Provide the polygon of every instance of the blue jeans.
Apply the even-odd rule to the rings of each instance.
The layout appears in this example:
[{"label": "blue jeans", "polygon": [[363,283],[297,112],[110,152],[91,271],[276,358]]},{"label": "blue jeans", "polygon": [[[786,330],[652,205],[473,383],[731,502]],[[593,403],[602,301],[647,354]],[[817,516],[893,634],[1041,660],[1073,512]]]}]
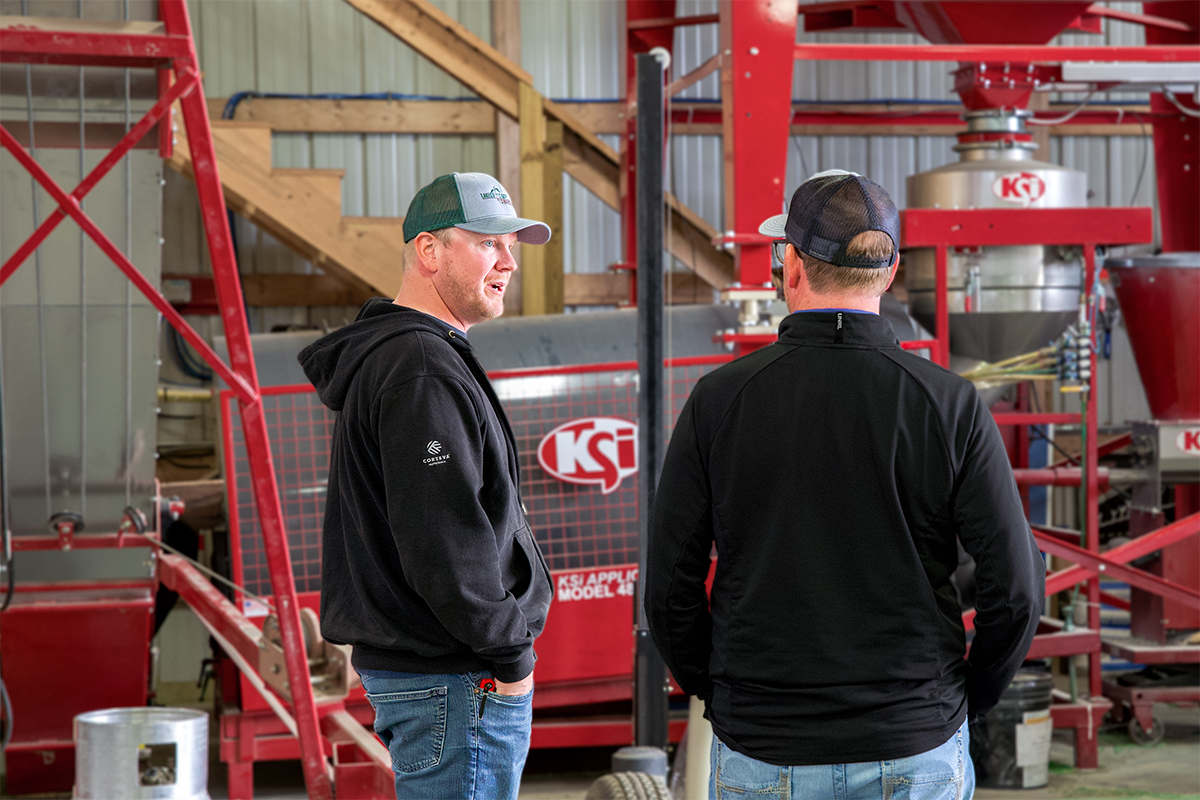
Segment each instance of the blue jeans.
[{"label": "blue jeans", "polygon": [[478,690],[480,679],[491,677],[490,672],[455,674],[388,673],[384,676],[368,671],[361,676],[366,695],[375,710],[374,730],[391,753],[397,800],[432,798],[451,800],[516,800],[530,741],[533,691],[521,696],[506,696],[487,691],[486,696]]},{"label": "blue jeans", "polygon": [[944,745],[911,757],[883,761],[833,765],[780,767],[756,760],[732,750],[714,736],[711,757],[709,797],[715,800],[765,800],[772,798],[783,800],[970,800],[974,793],[975,777],[969,754],[968,724],[964,723]]}]

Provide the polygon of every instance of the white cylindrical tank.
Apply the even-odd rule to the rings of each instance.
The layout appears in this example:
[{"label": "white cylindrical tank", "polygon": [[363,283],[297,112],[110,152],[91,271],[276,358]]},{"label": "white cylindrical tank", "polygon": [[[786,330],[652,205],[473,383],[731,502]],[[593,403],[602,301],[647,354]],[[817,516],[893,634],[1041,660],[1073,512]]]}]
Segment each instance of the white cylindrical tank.
[{"label": "white cylindrical tank", "polygon": [[[956,354],[992,361],[1042,346],[1062,332],[1077,311],[1083,263],[1079,247],[1035,246],[952,248],[948,254],[949,309],[951,314],[951,350]],[[907,207],[955,209],[1085,207],[1088,199],[1085,173],[1032,159],[1033,145],[1022,121],[1029,113],[1008,111],[969,112],[967,133],[960,134],[959,162],[907,177]],[[910,313],[932,331],[935,306],[935,254],[932,248],[908,249],[905,264],[905,281],[910,297]]]},{"label": "white cylindrical tank", "polygon": [[208,800],[208,715],[204,712],[178,708],[141,707],[105,709],[76,715],[74,722],[76,765],[75,798],[93,800],[120,798],[131,800]]}]

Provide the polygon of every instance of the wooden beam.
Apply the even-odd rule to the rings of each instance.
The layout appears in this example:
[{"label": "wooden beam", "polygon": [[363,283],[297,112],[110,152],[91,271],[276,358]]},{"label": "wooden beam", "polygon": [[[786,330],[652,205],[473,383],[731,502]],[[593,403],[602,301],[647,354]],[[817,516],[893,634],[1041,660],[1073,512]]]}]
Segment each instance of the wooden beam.
[{"label": "wooden beam", "polygon": [[241,276],[246,305],[253,307],[359,306],[378,294],[375,290],[354,286],[332,275],[318,274],[249,274]]},{"label": "wooden beam", "polygon": [[[516,122],[486,103],[476,100],[347,100],[248,98],[237,106],[235,120],[260,122],[279,132],[437,134],[454,135],[498,135],[505,123],[516,129]],[[966,127],[957,117],[946,115],[946,124],[903,124],[899,122],[867,125],[847,123],[792,124],[791,135],[834,136],[950,136]],[[623,134],[625,106],[620,102],[550,103],[548,113],[557,120],[556,112],[569,117],[594,134]],[[1154,118],[1146,107],[1128,106],[1121,124],[1111,123],[1070,123],[1054,126],[1029,126],[1047,130],[1051,136],[1140,136],[1143,132],[1132,113],[1142,114],[1147,133],[1151,132]],[[686,122],[688,109],[713,113],[713,105],[681,102],[672,104],[675,120],[670,129],[676,135],[722,135],[720,122]],[[797,104],[793,108],[797,113],[850,114],[896,113],[897,107],[852,104],[820,106]],[[210,117],[219,119],[228,98],[209,98]],[[74,123],[37,123],[46,126],[59,125],[69,129],[63,137],[78,139],[78,126]],[[911,106],[912,113],[945,112],[946,106]],[[594,144],[565,127],[565,137],[574,136],[583,148],[594,149]],[[503,175],[497,175],[516,201],[516,189],[510,188]],[[24,136],[21,125],[13,125],[14,136]],[[114,131],[125,132],[122,126],[112,125]],[[602,159],[608,159],[602,150],[595,150]],[[1058,113],[1058,107],[1046,111],[1051,115]],[[39,132],[37,139],[40,146],[45,141]]]},{"label": "wooden beam", "polygon": [[563,274],[564,270],[563,225],[563,124],[557,120],[547,120],[543,166],[543,177],[544,183],[542,220],[550,227],[552,234],[550,241],[538,249],[544,250],[543,258],[545,307],[545,313],[562,313],[564,304]]},{"label": "wooden beam", "polygon": [[[247,305],[255,308],[266,307],[359,306],[380,293],[370,289],[352,285],[333,275],[319,274],[245,274],[241,276]],[[623,271],[596,274],[566,274],[562,276],[563,304],[569,306],[623,305],[629,301],[629,277]],[[704,304],[713,302],[713,287],[694,273],[676,272],[668,274],[669,302],[675,304]],[[528,247],[526,254],[535,247]]]},{"label": "wooden beam", "polygon": [[590,147],[572,131],[564,129],[563,147],[564,151],[564,170],[608,206],[616,210],[620,211],[619,184],[619,168],[616,164],[594,149]]},{"label": "wooden beam", "polygon": [[378,23],[485,100],[499,108],[510,117],[519,118],[518,85],[523,84],[533,85],[532,77],[513,62],[444,12],[425,0],[344,0],[349,4]]},{"label": "wooden beam", "polygon": [[[564,276],[564,303],[569,306],[617,306],[628,304],[630,283],[628,274],[617,272],[594,274],[568,274]],[[713,302],[713,288],[694,273],[668,273],[666,281],[668,289],[667,302],[671,304],[708,304]]]},{"label": "wooden beam", "polygon": [[[531,96],[532,79],[530,75],[426,0],[344,0],[367,15],[509,116],[520,120],[522,128],[522,213],[537,219],[527,193],[530,184],[526,180],[526,161],[535,150],[526,147],[526,117],[532,117],[531,112],[522,106]],[[609,174],[616,176],[619,154],[600,140],[592,130],[563,105],[541,98],[545,114],[564,125],[564,143],[569,150],[573,143],[578,151],[587,151],[588,159],[572,158],[568,169],[590,162],[594,168],[608,162],[613,171],[592,169],[589,176],[600,191],[596,196],[616,196],[617,181],[600,188],[598,179]],[[727,259],[732,266],[732,260],[725,252],[707,256],[716,260]],[[688,238],[694,241],[701,236],[701,231],[689,231]],[[522,302],[534,296],[523,287]],[[535,183],[542,191],[544,182],[539,178]],[[526,268],[525,281],[535,271]],[[534,248],[526,248],[525,259]],[[533,313],[527,305],[524,312]],[[533,256],[535,265],[540,256]]]},{"label": "wooden beam", "polygon": [[566,109],[595,134],[624,134],[626,106],[620,99],[609,102],[558,103],[559,107]]},{"label": "wooden beam", "polygon": [[[528,84],[522,82],[519,86],[520,113],[521,187],[523,200],[522,215],[530,219],[544,220],[547,214],[545,170],[546,122],[541,95]],[[550,313],[550,301],[546,293],[547,252],[544,246],[521,247],[522,297],[523,315],[537,315]]]},{"label": "wooden beam", "polygon": [[564,276],[564,304],[570,306],[597,306],[620,305],[628,303],[630,279],[626,273],[609,273],[593,274],[570,274]]},{"label": "wooden beam", "polygon": [[[494,108],[490,104],[476,100],[391,100],[248,98],[236,105],[234,120],[264,122],[277,132],[450,134],[455,135],[492,135],[496,129]],[[211,116],[214,107],[218,108],[216,118],[223,111],[226,101],[219,98],[209,100]]]},{"label": "wooden beam", "polygon": [[715,248],[711,242],[720,233],[692,210],[678,201],[672,194],[666,193],[668,224],[665,234],[667,248],[671,255],[690,269],[701,279],[714,288],[720,289],[730,285],[735,278],[733,257],[729,252]]},{"label": "wooden beam", "polygon": [[[1044,161],[1050,161],[1050,130],[1051,126],[1039,125],[1026,125],[1027,129],[1032,133],[1033,142],[1037,147],[1033,154],[1034,158]],[[1028,108],[1040,116],[1046,116],[1042,114],[1037,112],[1045,112],[1049,107],[1049,94],[1045,92],[1034,92],[1029,102]]]}]

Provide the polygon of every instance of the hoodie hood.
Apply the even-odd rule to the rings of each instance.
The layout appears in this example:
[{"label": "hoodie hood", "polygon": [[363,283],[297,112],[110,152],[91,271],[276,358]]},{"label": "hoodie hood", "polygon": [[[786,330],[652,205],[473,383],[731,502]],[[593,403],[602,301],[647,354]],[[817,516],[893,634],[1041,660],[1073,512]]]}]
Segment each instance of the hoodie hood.
[{"label": "hoodie hood", "polygon": [[340,411],[343,407],[350,385],[366,358],[384,342],[392,338],[412,331],[423,330],[442,336],[455,328],[425,313],[395,304],[388,298],[375,297],[365,303],[354,322],[314,342],[299,353],[298,359],[306,375],[315,387],[322,402],[331,410]]}]

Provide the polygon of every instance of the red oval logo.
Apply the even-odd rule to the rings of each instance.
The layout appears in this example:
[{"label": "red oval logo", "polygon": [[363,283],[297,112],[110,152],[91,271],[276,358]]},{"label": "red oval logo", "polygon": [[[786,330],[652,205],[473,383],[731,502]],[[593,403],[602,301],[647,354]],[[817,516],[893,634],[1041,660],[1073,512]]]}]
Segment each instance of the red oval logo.
[{"label": "red oval logo", "polygon": [[1044,196],[1046,189],[1046,184],[1037,174],[1027,172],[1005,174],[997,177],[993,184],[993,193],[1001,200],[1027,207]]},{"label": "red oval logo", "polygon": [[564,482],[583,485],[599,485],[605,495],[616,490],[624,478],[636,473],[638,468],[637,439],[637,425],[627,420],[609,417],[591,417],[570,421],[551,430],[541,441],[537,450],[538,462],[544,471]]}]

